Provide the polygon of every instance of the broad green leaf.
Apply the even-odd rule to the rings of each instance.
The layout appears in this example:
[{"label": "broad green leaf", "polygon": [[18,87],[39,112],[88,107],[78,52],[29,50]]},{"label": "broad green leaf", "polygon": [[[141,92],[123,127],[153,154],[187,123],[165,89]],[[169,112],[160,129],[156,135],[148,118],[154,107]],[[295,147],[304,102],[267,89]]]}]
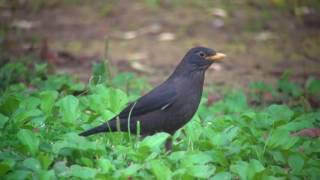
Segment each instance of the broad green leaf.
[{"label": "broad green leaf", "polygon": [[202,178],[207,179],[214,174],[216,167],[212,165],[196,165],[192,166],[189,166],[188,169],[187,173],[196,178]]},{"label": "broad green leaf", "polygon": [[15,164],[15,161],[12,159],[4,159],[6,160],[2,160],[0,163],[0,175],[5,175],[8,171],[12,170]]},{"label": "broad green leaf", "polygon": [[137,175],[137,173],[142,167],[141,165],[137,164],[132,164],[126,168],[116,171],[115,175],[117,178],[121,177],[121,179],[127,179],[129,177]]},{"label": "broad green leaf", "polygon": [[40,162],[36,159],[34,158],[28,158],[26,159],[22,162],[22,164],[23,166],[28,169],[35,172],[39,171],[41,168]]},{"label": "broad green leaf", "polygon": [[301,87],[294,83],[289,81],[289,73],[284,73],[280,79],[277,84],[278,88],[283,92],[291,96],[296,97],[300,96],[302,93],[303,92]]},{"label": "broad green leaf", "polygon": [[172,161],[176,163],[177,162],[181,160],[185,157],[187,152],[185,151],[177,151],[170,153],[168,158]]},{"label": "broad green leaf", "polygon": [[307,121],[301,121],[299,122],[290,122],[281,126],[278,127],[279,129],[288,131],[292,132],[302,129],[315,127],[313,125],[313,122]]},{"label": "broad green leaf", "polygon": [[43,180],[53,180],[57,179],[55,174],[54,170],[47,170],[49,171],[43,170],[38,171],[36,172],[37,176],[38,179]]},{"label": "broad green leaf", "polygon": [[169,167],[167,167],[163,161],[159,160],[152,160],[150,163],[151,169],[153,173],[158,180],[170,180],[172,175],[172,173]]},{"label": "broad green leaf", "polygon": [[109,172],[115,168],[111,161],[108,159],[99,159],[97,162],[98,166],[100,167],[102,172],[105,174],[109,173]]},{"label": "broad green leaf", "polygon": [[225,128],[223,132],[217,133],[214,134],[209,137],[211,139],[211,143],[217,146],[228,146],[228,144],[232,142],[233,139],[237,136],[239,132],[239,128],[234,126],[230,126],[226,128]]},{"label": "broad green leaf", "polygon": [[70,176],[79,178],[84,179],[94,179],[95,175],[96,177],[97,171],[97,170],[92,168],[80,166],[78,165],[72,165],[69,170],[69,174]]},{"label": "broad green leaf", "polygon": [[288,131],[284,130],[276,129],[278,130],[273,131],[269,138],[266,142],[269,147],[274,148],[288,149],[295,145],[298,141],[299,139],[296,137],[290,135]]},{"label": "broad green leaf", "polygon": [[211,180],[231,180],[232,178],[232,174],[228,172],[219,172],[221,173],[217,173],[216,176],[215,174]]},{"label": "broad green leaf", "polygon": [[110,88],[109,90],[109,94],[110,98],[111,106],[110,106],[112,111],[117,113],[121,111],[124,106],[128,103],[127,95],[122,91],[118,89],[114,89]]},{"label": "broad green leaf", "polygon": [[284,163],[282,164],[286,163],[286,160],[284,156],[281,151],[276,150],[274,151],[270,151],[270,153],[273,157],[273,159],[277,162]]},{"label": "broad green leaf", "polygon": [[105,149],[103,145],[95,141],[90,141],[86,138],[78,136],[76,133],[68,133],[63,136],[63,140],[60,140],[54,143],[53,146],[53,152],[55,153],[59,153],[60,151],[61,150],[65,148],[70,148],[79,150],[84,151],[103,152],[104,152],[104,148]]},{"label": "broad green leaf", "polygon": [[249,179],[248,169],[249,165],[247,162],[243,161],[237,161],[239,162],[235,162],[237,163],[230,166],[231,171],[239,175],[241,179]]},{"label": "broad green leaf", "polygon": [[169,137],[170,135],[166,133],[157,133],[157,134],[150,136],[148,136],[145,138],[143,140],[140,144],[140,146],[141,148],[146,147],[152,151],[158,151],[160,149],[161,145],[163,145]]},{"label": "broad green leaf", "polygon": [[42,113],[39,109],[35,108],[37,109],[31,109],[19,108],[13,115],[12,117],[15,123],[23,124],[27,119],[28,121],[28,118],[36,117],[41,115]]},{"label": "broad green leaf", "polygon": [[300,172],[302,169],[304,165],[304,159],[301,155],[297,153],[292,153],[294,154],[289,155],[288,159],[288,163],[291,169],[296,172]]},{"label": "broad green leaf", "polygon": [[198,115],[196,114],[192,119],[190,122],[188,122],[184,128],[187,138],[188,136],[189,141],[196,142],[194,141],[198,140],[202,133],[201,127],[202,127],[200,123],[200,119]]},{"label": "broad green leaf", "polygon": [[269,106],[266,110],[266,112],[270,115],[272,119],[270,120],[275,121],[290,121],[294,114],[294,113],[288,106],[284,105],[277,105],[276,104]]},{"label": "broad green leaf", "polygon": [[19,180],[22,179],[20,180],[24,179],[22,180],[27,179],[31,179],[32,173],[31,171],[23,170],[16,170],[12,172],[7,175],[6,175],[4,179],[11,180]]},{"label": "broad green leaf", "polygon": [[95,84],[102,84],[106,83],[108,77],[106,65],[103,61],[102,63],[97,63],[93,64],[93,68],[92,69],[93,73],[93,77],[92,82]]},{"label": "broad green leaf", "polygon": [[236,164],[232,165],[231,166],[231,171],[232,171],[240,176],[241,179],[253,179],[256,174],[261,172],[264,171],[265,168],[264,167],[258,160],[252,159],[251,159],[249,163],[244,161],[238,161]]},{"label": "broad green leaf", "polygon": [[285,180],[286,178],[285,177],[281,177],[269,176],[264,176],[263,175],[262,180]]},{"label": "broad green leaf", "polygon": [[306,88],[308,92],[309,93],[313,95],[315,95],[320,94],[320,81],[319,79],[311,78],[309,79],[308,80],[306,84]]},{"label": "broad green leaf", "polygon": [[70,124],[74,124],[77,118],[79,118],[80,114],[79,105],[79,100],[75,97],[71,95],[69,95],[61,99],[58,103],[58,104],[60,108],[60,113],[62,116],[62,121],[67,123]]},{"label": "broad green leaf", "polygon": [[41,100],[39,98],[30,96],[28,97],[27,97],[24,99],[23,100],[20,105],[20,107],[24,108],[25,109],[31,110],[32,109],[38,108],[38,107],[41,102]]},{"label": "broad green leaf", "polygon": [[9,118],[6,116],[0,113],[0,129],[2,129],[5,125],[7,122]]},{"label": "broad green leaf", "polygon": [[202,152],[188,152],[190,153],[186,153],[182,160],[182,165],[184,166],[197,165],[195,164],[200,165],[201,165],[205,164],[209,162],[212,162],[212,158],[208,153]]},{"label": "broad green leaf", "polygon": [[249,163],[248,172],[249,172],[248,175],[249,173],[249,178],[253,178],[255,175],[256,174],[261,172],[265,170],[264,166],[260,163],[261,162],[255,159],[251,159]]},{"label": "broad green leaf", "polygon": [[43,169],[48,169],[52,162],[53,162],[54,158],[51,154],[47,154],[39,153],[38,155],[38,159],[40,162]]},{"label": "broad green leaf", "polygon": [[69,169],[66,164],[66,161],[56,161],[54,164],[53,168],[55,172],[56,176],[58,176],[59,178],[63,178],[61,177],[65,178],[69,177]]},{"label": "broad green leaf", "polygon": [[27,150],[31,152],[31,154],[35,155],[38,151],[39,143],[40,141],[38,137],[34,135],[35,134],[31,131],[27,129],[22,129],[17,133],[17,137],[22,144],[27,148]]},{"label": "broad green leaf", "polygon": [[0,113],[2,113],[4,115],[9,117],[12,113],[16,111],[16,110],[19,106],[21,99],[19,97],[9,94],[5,94],[5,95],[1,97],[0,106]]},{"label": "broad green leaf", "polygon": [[41,101],[40,108],[48,115],[50,114],[52,109],[54,105],[54,103],[56,99],[58,96],[58,92],[53,90],[45,90],[47,91],[43,91],[38,95],[40,95]]}]

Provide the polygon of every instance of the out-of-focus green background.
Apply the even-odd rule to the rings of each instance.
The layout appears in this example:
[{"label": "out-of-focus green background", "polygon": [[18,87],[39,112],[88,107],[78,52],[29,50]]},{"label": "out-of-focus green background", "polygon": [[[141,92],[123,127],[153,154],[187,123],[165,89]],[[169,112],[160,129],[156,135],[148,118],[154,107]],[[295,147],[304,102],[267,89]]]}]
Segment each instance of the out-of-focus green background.
[{"label": "out-of-focus green background", "polygon": [[[285,70],[291,71],[291,78],[300,82],[305,80],[309,76],[320,77],[319,53],[320,49],[320,0],[218,0],[214,1],[208,0],[199,1],[195,0],[139,0],[135,1],[127,0],[49,0],[0,0],[0,43],[1,47],[0,60],[1,65],[17,57],[34,56],[53,65],[55,71],[73,73],[86,83],[90,77],[91,63],[107,58],[115,71],[135,71],[148,78],[149,82],[157,84],[167,77],[189,48],[198,45],[210,47],[227,54],[229,58],[221,65],[215,65],[208,72],[206,83],[224,84],[234,87],[246,87],[249,82],[260,80],[273,83]],[[35,58],[29,58],[28,63],[35,63]]]}]

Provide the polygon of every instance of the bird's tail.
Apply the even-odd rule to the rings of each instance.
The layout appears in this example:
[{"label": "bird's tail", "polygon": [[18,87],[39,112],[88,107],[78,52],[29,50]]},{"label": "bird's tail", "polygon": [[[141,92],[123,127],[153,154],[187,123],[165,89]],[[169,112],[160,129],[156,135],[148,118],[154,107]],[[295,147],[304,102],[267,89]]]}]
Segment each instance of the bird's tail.
[{"label": "bird's tail", "polygon": [[115,128],[113,124],[115,124],[111,121],[110,123],[110,121],[108,122],[103,124],[88,130],[83,132],[78,135],[83,136],[89,136],[95,134],[104,132],[115,131],[116,128]]}]

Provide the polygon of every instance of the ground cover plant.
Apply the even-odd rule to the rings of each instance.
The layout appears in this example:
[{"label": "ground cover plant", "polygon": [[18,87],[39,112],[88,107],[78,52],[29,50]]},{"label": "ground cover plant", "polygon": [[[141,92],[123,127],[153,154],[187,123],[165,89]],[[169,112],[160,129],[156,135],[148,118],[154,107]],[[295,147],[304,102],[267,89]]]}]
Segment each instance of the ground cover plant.
[{"label": "ground cover plant", "polygon": [[165,151],[164,144],[169,135],[165,133],[159,133],[142,139],[126,133],[107,133],[86,138],[76,135],[81,131],[97,125],[114,116],[129,102],[135,99],[152,87],[147,82],[131,73],[121,73],[111,79],[105,64],[94,64],[93,69],[93,76],[88,84],[81,83],[69,75],[47,73],[46,64],[38,64],[30,71],[24,64],[10,63],[0,68],[0,175],[5,179],[190,179],[269,179],[320,179],[320,165],[319,160],[320,142],[318,129],[320,125],[319,99],[320,95],[320,80],[311,78],[304,84],[291,83],[289,73],[285,73],[274,86],[259,81],[251,84],[248,91],[236,90],[221,90],[222,98],[215,102],[210,102],[211,87],[204,94],[198,112],[190,122],[173,136],[173,149],[169,152]]}]

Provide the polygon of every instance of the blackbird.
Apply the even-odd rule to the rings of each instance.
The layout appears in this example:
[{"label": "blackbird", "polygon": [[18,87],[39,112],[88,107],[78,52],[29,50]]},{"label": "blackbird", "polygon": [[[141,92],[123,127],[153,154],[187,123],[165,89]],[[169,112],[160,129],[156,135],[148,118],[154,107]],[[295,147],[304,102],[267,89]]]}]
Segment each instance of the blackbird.
[{"label": "blackbird", "polygon": [[190,49],[167,80],[146,94],[127,106],[116,116],[102,125],[93,128],[79,134],[82,136],[87,136],[98,133],[120,131],[130,132],[136,135],[139,125],[139,131],[140,135],[151,135],[158,132],[165,132],[172,134],[188,122],[194,115],[199,105],[202,93],[205,75],[205,72],[212,63],[222,60],[226,55],[219,53],[212,49],[203,47],[195,47]]}]

